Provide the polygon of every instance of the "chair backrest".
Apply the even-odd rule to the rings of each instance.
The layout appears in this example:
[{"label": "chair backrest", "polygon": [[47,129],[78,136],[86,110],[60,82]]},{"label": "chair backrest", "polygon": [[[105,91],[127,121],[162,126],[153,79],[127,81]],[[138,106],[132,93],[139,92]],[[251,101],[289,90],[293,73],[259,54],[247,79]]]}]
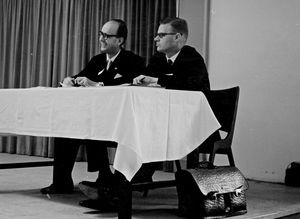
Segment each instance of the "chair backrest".
[{"label": "chair backrest", "polygon": [[220,130],[227,132],[232,137],[234,130],[235,124],[238,105],[239,95],[240,88],[237,86],[231,88],[220,90],[212,90],[205,93],[205,94],[212,109],[221,126]]}]

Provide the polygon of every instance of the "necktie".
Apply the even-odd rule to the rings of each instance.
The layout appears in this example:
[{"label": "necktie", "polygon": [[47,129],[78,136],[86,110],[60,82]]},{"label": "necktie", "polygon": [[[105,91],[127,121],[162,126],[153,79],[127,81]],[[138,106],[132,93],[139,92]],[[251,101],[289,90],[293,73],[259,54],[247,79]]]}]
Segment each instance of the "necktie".
[{"label": "necktie", "polygon": [[169,59],[167,60],[168,66],[168,71],[170,74],[173,70],[171,69],[173,69],[172,65],[173,63],[171,59]]},{"label": "necktie", "polygon": [[111,59],[110,61],[109,59],[107,65],[106,70],[108,70],[109,69],[112,63]]},{"label": "necktie", "polygon": [[168,59],[167,61],[170,66],[172,66],[173,62],[171,59]]}]

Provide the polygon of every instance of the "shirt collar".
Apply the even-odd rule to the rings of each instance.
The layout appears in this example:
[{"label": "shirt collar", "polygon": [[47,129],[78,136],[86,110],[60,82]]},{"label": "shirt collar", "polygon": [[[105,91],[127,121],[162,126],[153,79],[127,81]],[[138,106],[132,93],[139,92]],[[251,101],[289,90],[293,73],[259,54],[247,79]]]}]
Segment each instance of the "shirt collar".
[{"label": "shirt collar", "polygon": [[166,55],[167,62],[169,60],[173,61],[171,62],[174,63],[181,50],[179,51],[171,57],[169,59]]},{"label": "shirt collar", "polygon": [[106,54],[106,58],[107,62],[112,61],[110,62],[114,62],[114,61],[117,57],[119,54],[121,50],[121,48],[116,55],[115,55],[111,58],[108,57],[108,54]]}]

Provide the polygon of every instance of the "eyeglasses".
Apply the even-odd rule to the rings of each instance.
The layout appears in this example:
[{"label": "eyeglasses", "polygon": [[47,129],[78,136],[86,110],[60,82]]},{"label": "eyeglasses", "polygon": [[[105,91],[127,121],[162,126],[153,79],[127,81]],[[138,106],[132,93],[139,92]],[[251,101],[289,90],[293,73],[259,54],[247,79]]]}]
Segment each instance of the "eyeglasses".
[{"label": "eyeglasses", "polygon": [[109,38],[114,37],[118,37],[118,35],[114,35],[105,33],[101,31],[99,31],[99,38],[100,36],[104,39],[107,40]]},{"label": "eyeglasses", "polygon": [[154,37],[159,37],[161,39],[166,36],[169,35],[175,35],[178,33],[156,33],[158,34]]}]

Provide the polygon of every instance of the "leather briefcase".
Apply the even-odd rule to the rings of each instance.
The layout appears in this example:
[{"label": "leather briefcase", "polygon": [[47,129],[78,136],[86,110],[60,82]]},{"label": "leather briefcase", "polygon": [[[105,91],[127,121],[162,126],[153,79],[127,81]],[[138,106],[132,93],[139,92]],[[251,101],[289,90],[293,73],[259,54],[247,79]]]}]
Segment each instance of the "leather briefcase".
[{"label": "leather briefcase", "polygon": [[240,171],[236,167],[226,166],[222,166],[218,167],[214,166],[208,167],[206,166],[193,169],[181,170],[177,171],[175,175],[178,197],[178,201],[179,213],[183,216],[190,218],[219,218],[243,214],[247,213],[245,191],[248,187],[248,184],[245,178]]}]

